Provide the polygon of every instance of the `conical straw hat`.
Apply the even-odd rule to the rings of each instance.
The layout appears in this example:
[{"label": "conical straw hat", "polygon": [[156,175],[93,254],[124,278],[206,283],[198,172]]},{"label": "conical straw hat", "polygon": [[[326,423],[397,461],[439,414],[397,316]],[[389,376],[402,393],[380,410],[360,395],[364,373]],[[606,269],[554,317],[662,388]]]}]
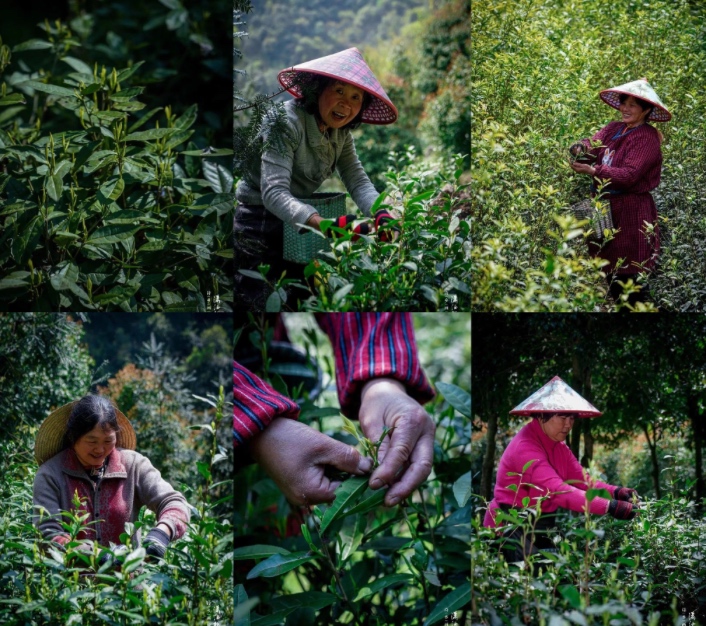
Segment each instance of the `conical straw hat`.
[{"label": "conical straw hat", "polygon": [[[40,426],[36,436],[34,453],[38,464],[42,464],[60,452],[63,448],[63,441],[70,415],[77,401],[74,401],[59,408],[50,413]],[[136,448],[136,438],[135,431],[126,417],[118,408],[114,406],[120,430],[117,434],[116,447],[133,450]]]},{"label": "conical straw hat", "polygon": [[620,94],[632,95],[650,103],[655,107],[650,114],[647,119],[653,121],[665,122],[671,120],[671,114],[662,102],[652,87],[645,78],[644,78],[624,84],[617,87],[601,91],[599,95],[602,100],[615,109],[619,109],[620,105]]},{"label": "conical straw hat", "polygon": [[575,391],[559,377],[555,376],[546,384],[522,402],[509,413],[513,415],[531,415],[535,413],[574,413],[578,417],[596,417],[603,414]]},{"label": "conical straw hat", "polygon": [[302,96],[301,82],[306,78],[301,74],[310,74],[326,76],[357,86],[370,94],[373,98],[371,103],[362,115],[362,122],[379,125],[390,124],[397,120],[398,112],[357,48],[352,48],[285,69],[279,72],[278,79],[282,86],[290,93],[298,98]]}]

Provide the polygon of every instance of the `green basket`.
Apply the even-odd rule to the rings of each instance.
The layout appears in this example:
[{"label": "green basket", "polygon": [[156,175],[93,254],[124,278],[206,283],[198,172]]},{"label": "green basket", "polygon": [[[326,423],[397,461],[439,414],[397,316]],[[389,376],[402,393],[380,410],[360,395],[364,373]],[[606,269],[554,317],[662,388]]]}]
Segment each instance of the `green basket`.
[{"label": "green basket", "polygon": [[[283,256],[284,260],[302,264],[306,264],[322,250],[328,247],[327,240],[310,231],[299,234],[299,228],[284,223],[284,245]],[[300,200],[305,203],[316,208],[319,214],[325,219],[335,219],[344,215],[346,208],[345,203],[346,193],[316,193],[313,198]]]}]

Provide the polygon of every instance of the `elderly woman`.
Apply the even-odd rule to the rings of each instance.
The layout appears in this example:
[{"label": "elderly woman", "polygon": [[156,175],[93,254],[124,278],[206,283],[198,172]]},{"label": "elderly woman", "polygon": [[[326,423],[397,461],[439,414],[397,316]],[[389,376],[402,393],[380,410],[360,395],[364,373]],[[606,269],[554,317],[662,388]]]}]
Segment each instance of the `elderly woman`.
[{"label": "elderly woman", "polygon": [[[34,521],[46,539],[64,546],[72,539],[61,525],[61,512],[88,513],[86,524],[77,536],[77,540],[93,540],[103,546],[121,543],[120,535],[125,532],[125,522],[135,522],[143,505],[157,514],[157,524],[145,537],[144,544],[147,554],[163,558],[169,542],[183,535],[190,518],[189,508],[184,496],[163,479],[147,458],[134,451],[136,444],[135,433],[128,419],[103,396],[89,395],[52,412],[40,426],[35,443],[35,458],[40,466],[34,481]],[[77,509],[74,501],[77,494],[81,503]],[[139,530],[133,540],[140,544]]]},{"label": "elderly woman", "polygon": [[[362,123],[391,124],[397,120],[397,111],[358,50],[353,48],[283,70],[278,74],[279,82],[296,98],[284,104],[284,120],[264,119],[262,137],[268,141],[260,162],[247,164],[245,174],[236,187],[237,202],[234,221],[235,255],[235,298],[251,310],[265,310],[266,300],[271,290],[264,282],[241,274],[237,269],[256,270],[260,264],[269,265],[268,280],[277,280],[285,271],[287,278],[304,279],[303,265],[283,260],[283,228],[285,223],[295,227],[306,225],[319,230],[323,217],[306,201],[336,171],[353,200],[365,216],[370,216],[370,209],[379,195],[366,174],[356,152],[351,131]],[[375,217],[376,229],[390,219],[389,213],[380,210]],[[351,223],[353,216],[343,216],[335,224],[342,227]]]},{"label": "elderly woman", "polygon": [[[570,165],[574,171],[602,180],[609,180],[607,190],[614,227],[618,231],[612,239],[603,245],[596,239],[589,240],[589,247],[592,254],[608,261],[606,271],[611,295],[617,303],[628,278],[636,282],[639,274],[645,276],[654,270],[660,247],[660,238],[656,206],[650,192],[660,184],[662,162],[661,133],[647,122],[652,121],[664,122],[671,119],[671,115],[645,78],[600,92],[601,100],[621,112],[621,120],[609,123],[591,138],[603,145],[592,149],[588,138],[576,143],[569,149],[576,156],[584,156]],[[643,282],[639,290],[628,295],[628,303],[632,305],[639,301],[646,301],[648,297],[647,285]],[[591,190],[596,191],[595,182]]]},{"label": "elderly woman", "polygon": [[[485,527],[498,527],[502,525],[495,519],[498,510],[524,509],[523,499],[529,498],[528,507],[539,506],[542,514],[537,521],[536,530],[545,532],[555,525],[555,512],[560,508],[600,515],[609,514],[618,519],[631,519],[635,516],[637,492],[633,489],[615,486],[597,480],[590,488],[606,489],[613,498],[594,497],[589,503],[585,495],[589,485],[583,469],[565,442],[576,418],[600,417],[600,412],[558,377],[554,378],[510,412],[514,415],[532,416],[532,420],[524,426],[510,443],[500,459],[493,499],[486,512],[484,523]],[[508,562],[519,561],[542,550],[555,551],[554,542],[545,534],[528,534],[523,544],[522,528],[508,531],[502,542],[504,555]]]}]

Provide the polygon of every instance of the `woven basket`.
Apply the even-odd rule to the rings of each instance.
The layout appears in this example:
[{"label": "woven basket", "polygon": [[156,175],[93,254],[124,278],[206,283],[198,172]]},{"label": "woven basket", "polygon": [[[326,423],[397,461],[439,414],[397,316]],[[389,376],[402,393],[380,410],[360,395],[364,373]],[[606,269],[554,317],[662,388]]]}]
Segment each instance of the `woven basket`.
[{"label": "woven basket", "polygon": [[582,220],[589,220],[591,227],[594,231],[597,239],[604,239],[604,229],[614,230],[614,226],[612,217],[612,213],[609,203],[604,214],[593,205],[591,200],[587,198],[577,203],[573,204],[570,208],[577,219]]},{"label": "woven basket", "polygon": [[[283,256],[284,260],[302,264],[306,264],[317,255],[320,250],[327,248],[327,240],[310,231],[299,234],[299,228],[284,223],[284,245]],[[345,203],[346,193],[319,193],[308,199],[301,199],[301,201],[316,208],[319,214],[325,219],[335,219],[344,215],[346,208]]]}]

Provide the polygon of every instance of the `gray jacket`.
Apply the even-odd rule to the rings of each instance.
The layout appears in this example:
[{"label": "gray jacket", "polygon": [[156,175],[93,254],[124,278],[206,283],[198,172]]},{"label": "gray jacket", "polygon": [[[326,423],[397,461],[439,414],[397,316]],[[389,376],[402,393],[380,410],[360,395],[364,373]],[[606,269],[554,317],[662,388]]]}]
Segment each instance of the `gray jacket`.
[{"label": "gray jacket", "polygon": [[[125,532],[125,522],[135,522],[143,505],[156,513],[158,521],[167,524],[172,532],[172,540],[181,537],[190,518],[190,511],[184,496],[165,481],[147,458],[134,451],[117,448],[110,454],[103,477],[95,484],[86,473],[72,450],[65,449],[41,465],[35,477],[33,501],[35,514],[33,520],[46,538],[65,545],[69,540],[69,536],[59,523],[62,511],[71,511],[77,514],[87,514],[86,526],[76,538],[94,540],[106,547],[110,542],[121,544],[120,535]],[[77,509],[73,502],[76,493],[81,500],[81,506]],[[139,543],[139,532],[134,539]]]},{"label": "gray jacket", "polygon": [[304,223],[316,212],[315,208],[299,200],[309,198],[333,172],[337,171],[353,201],[366,216],[370,216],[370,208],[379,195],[367,176],[356,153],[353,139],[349,130],[329,129],[328,134],[321,134],[314,116],[307,113],[292,100],[284,104],[289,132],[283,142],[283,150],[270,149],[263,154],[261,162],[239,182],[236,188],[236,199],[243,204],[263,205],[280,219],[293,225]]}]

